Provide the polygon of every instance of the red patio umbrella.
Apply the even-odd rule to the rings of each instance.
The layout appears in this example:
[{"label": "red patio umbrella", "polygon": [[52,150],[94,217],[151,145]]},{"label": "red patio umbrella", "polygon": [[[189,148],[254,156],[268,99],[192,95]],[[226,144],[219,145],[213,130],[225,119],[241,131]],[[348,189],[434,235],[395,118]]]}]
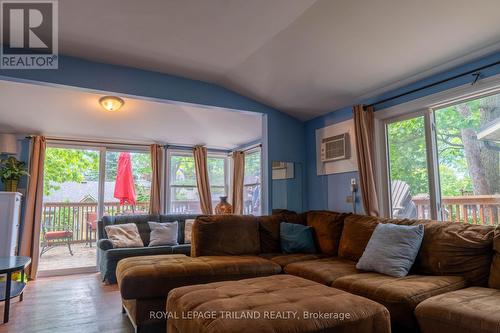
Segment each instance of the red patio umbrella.
[{"label": "red patio umbrella", "polygon": [[116,179],[115,183],[114,196],[115,198],[120,200],[120,205],[128,204],[132,205],[136,205],[136,195],[132,170],[132,163],[130,153],[122,152],[119,156],[117,168]]}]

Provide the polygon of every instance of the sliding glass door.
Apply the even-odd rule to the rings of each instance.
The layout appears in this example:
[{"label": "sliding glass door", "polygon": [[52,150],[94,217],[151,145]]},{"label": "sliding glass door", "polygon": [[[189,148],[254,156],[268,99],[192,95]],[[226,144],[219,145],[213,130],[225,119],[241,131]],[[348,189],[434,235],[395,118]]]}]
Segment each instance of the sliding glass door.
[{"label": "sliding glass door", "polygon": [[97,271],[96,263],[97,221],[105,215],[147,214],[149,210],[149,199],[151,184],[151,167],[150,154],[147,147],[105,145],[103,144],[93,147],[83,143],[66,143],[57,141],[48,143],[45,160],[44,189],[40,244],[40,258],[39,271],[41,275],[69,274],[79,272]]},{"label": "sliding glass door", "polygon": [[500,197],[500,179],[499,166],[500,145],[492,139],[481,139],[481,131],[499,121],[500,117],[500,93],[489,96],[478,98],[434,110],[436,143],[439,169],[439,186],[441,198],[441,212],[440,216],[442,220],[455,221],[484,224],[498,224]]},{"label": "sliding glass door", "polygon": [[436,218],[441,220],[491,225],[498,225],[500,210],[500,144],[500,94],[497,93],[454,102],[419,112],[403,119],[392,119],[385,122],[385,135],[387,151],[388,188],[390,203],[390,216],[397,218]]}]

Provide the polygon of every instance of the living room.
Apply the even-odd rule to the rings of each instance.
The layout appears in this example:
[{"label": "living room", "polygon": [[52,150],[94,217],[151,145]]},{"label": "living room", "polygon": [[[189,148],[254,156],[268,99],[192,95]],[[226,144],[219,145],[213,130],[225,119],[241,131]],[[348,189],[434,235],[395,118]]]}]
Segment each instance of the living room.
[{"label": "living room", "polygon": [[49,1],[25,2],[2,1],[2,45],[0,78],[0,310],[4,318],[0,332],[101,332],[458,332],[496,332],[500,322],[500,239],[497,235],[500,211],[500,36],[498,1],[422,1],[415,3],[386,0],[367,2],[312,0],[230,1]]}]

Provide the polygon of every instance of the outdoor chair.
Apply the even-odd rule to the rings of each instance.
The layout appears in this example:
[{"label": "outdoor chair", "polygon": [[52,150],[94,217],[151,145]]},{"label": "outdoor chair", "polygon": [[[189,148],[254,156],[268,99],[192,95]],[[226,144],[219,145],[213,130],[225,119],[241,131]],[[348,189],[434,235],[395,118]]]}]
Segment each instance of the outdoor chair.
[{"label": "outdoor chair", "polygon": [[73,232],[69,230],[48,231],[49,229],[49,222],[47,219],[42,226],[42,248],[40,252],[40,258],[45,253],[56,246],[56,243],[65,243],[67,244],[70,255],[73,256],[73,253],[71,247],[71,242],[73,238]]},{"label": "outdoor chair", "polygon": [[92,240],[96,240],[97,224],[97,212],[87,212],[86,215],[86,244],[89,244],[89,247],[92,247]]},{"label": "outdoor chair", "polygon": [[393,210],[392,214],[394,218],[416,218],[416,206],[412,200],[411,191],[410,187],[406,182],[399,180],[395,180],[391,182],[391,195],[393,208],[391,209]]}]

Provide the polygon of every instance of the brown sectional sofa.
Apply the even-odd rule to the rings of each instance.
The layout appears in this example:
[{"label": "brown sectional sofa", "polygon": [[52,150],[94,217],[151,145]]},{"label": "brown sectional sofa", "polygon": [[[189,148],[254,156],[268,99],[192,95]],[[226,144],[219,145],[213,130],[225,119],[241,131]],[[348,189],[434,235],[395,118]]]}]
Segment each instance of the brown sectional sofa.
[{"label": "brown sectional sofa", "polygon": [[[246,216],[204,216],[197,219],[193,227],[192,244],[192,257],[156,256],[124,259],[118,264],[117,275],[124,306],[139,330],[148,331],[148,327],[165,327],[165,321],[152,321],[146,315],[151,311],[164,311],[168,293],[178,287],[211,282],[242,279],[284,273],[304,278],[327,286],[370,299],[383,305],[389,310],[393,331],[409,332],[413,331],[436,332],[433,322],[440,307],[448,319],[454,317],[449,313],[454,307],[442,308],[443,299],[448,295],[455,300],[482,294],[492,303],[500,307],[500,298],[496,298],[496,290],[488,289],[488,278],[495,277],[500,285],[499,267],[490,274],[490,267],[493,255],[494,227],[422,220],[395,220],[323,211],[313,211],[301,214],[283,213],[277,215],[260,217]],[[409,275],[402,278],[396,278],[376,273],[358,271],[355,266],[378,223],[391,223],[408,225],[423,224],[425,228],[424,237],[420,251]],[[280,254],[279,224],[283,221],[314,226],[317,247],[321,252],[314,254]],[[429,304],[430,310],[425,308],[424,304]]]}]

